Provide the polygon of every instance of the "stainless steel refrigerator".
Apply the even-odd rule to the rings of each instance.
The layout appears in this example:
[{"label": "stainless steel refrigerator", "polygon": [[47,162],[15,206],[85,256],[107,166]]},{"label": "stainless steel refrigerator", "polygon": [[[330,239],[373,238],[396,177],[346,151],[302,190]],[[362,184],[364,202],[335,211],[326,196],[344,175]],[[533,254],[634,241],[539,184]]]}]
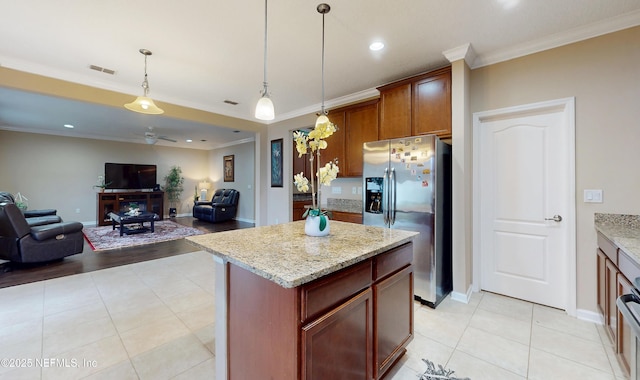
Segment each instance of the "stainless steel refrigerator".
[{"label": "stainless steel refrigerator", "polygon": [[415,299],[434,308],[452,290],[451,221],[451,147],[433,135],[425,135],[390,140],[370,142],[363,145],[363,224],[420,232],[414,240],[414,289]]}]

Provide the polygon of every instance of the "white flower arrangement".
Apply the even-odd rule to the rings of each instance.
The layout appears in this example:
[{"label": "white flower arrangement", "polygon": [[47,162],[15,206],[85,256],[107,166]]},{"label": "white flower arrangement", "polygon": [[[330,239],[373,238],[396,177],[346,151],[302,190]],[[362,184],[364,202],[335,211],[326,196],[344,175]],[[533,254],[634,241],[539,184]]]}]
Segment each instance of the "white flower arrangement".
[{"label": "white flower arrangement", "polygon": [[[316,171],[315,176],[311,176],[311,180],[307,179],[302,172],[294,175],[294,183],[299,191],[304,192],[308,192],[311,188],[312,196],[312,207],[306,210],[302,217],[313,216],[321,216],[321,231],[326,223],[325,216],[326,212],[320,209],[320,185],[329,186],[332,180],[336,178],[339,172],[338,159],[333,159],[322,166],[320,159],[320,151],[327,148],[327,143],[325,140],[333,134],[336,130],[336,126],[328,120],[324,123],[317,124],[314,129],[307,134],[300,131],[294,132],[294,139],[296,143],[296,147],[299,157],[308,154],[312,169],[315,163]],[[316,193],[316,180],[317,178],[318,188]]]}]

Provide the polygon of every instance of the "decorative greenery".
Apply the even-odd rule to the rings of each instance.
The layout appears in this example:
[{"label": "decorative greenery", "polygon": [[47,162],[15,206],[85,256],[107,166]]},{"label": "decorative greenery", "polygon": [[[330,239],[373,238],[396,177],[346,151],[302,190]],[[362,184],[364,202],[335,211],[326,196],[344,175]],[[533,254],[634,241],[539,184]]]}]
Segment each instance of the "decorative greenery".
[{"label": "decorative greenery", "polygon": [[[320,155],[320,151],[327,148],[327,143],[325,140],[333,134],[336,130],[336,126],[327,119],[326,123],[317,124],[313,130],[308,133],[297,131],[294,134],[294,139],[296,143],[296,149],[300,157],[308,153],[312,169],[316,160],[316,171],[315,176],[311,175],[311,181],[305,177],[303,172],[294,175],[294,183],[299,191],[304,192],[308,192],[310,187],[312,194],[312,207],[306,210],[302,217],[313,216],[320,216],[320,223],[319,227],[322,232],[327,226],[326,217],[326,211],[321,210],[320,205],[320,185],[329,186],[332,180],[336,178],[339,171],[338,160],[334,159],[321,166]],[[316,180],[317,176],[318,186],[316,193]]]},{"label": "decorative greenery", "polygon": [[28,199],[19,192],[18,192],[15,197],[15,204],[20,210],[24,212],[28,209]]},{"label": "decorative greenery", "polygon": [[172,166],[168,173],[164,178],[165,182],[165,191],[168,199],[172,207],[175,207],[175,203],[179,201],[184,188],[183,189],[184,179],[182,176],[182,169],[178,166]]},{"label": "decorative greenery", "polygon": [[99,188],[103,190],[110,184],[112,183],[110,182],[105,182],[105,180],[104,176],[100,175],[99,175],[97,179],[96,185],[92,186],[95,188]]}]

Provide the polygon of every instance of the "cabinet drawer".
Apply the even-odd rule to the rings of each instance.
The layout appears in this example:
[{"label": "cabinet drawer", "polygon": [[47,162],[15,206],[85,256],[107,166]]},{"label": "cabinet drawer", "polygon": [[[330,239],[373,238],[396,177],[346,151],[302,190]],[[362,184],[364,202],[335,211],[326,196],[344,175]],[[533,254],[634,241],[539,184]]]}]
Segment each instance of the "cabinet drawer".
[{"label": "cabinet drawer", "polygon": [[372,260],[369,259],[362,263],[353,266],[327,277],[319,279],[303,286],[301,293],[301,321],[303,322],[315,317],[322,312],[325,312],[339,303],[344,301],[371,285],[372,271]]},{"label": "cabinet drawer", "polygon": [[376,281],[412,263],[413,257],[413,243],[407,243],[379,256],[374,259],[373,280]]},{"label": "cabinet drawer", "polygon": [[631,259],[624,253],[619,255],[619,262],[618,269],[629,281],[633,283],[637,277],[640,277],[640,268],[636,262]]},{"label": "cabinet drawer", "polygon": [[608,239],[599,232],[597,235],[597,240],[598,246],[614,264],[618,265],[617,251],[617,247]]}]

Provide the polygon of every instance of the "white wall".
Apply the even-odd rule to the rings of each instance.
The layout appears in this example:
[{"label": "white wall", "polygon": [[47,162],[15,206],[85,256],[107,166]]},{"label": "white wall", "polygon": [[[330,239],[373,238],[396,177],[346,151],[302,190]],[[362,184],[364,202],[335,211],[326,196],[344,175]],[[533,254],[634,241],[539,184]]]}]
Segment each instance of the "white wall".
[{"label": "white wall", "polygon": [[[577,308],[596,312],[596,234],[593,221],[594,212],[630,214],[640,214],[640,176],[637,171],[640,155],[640,26],[615,33],[478,69],[471,71],[471,112],[476,112],[548,100],[576,96],[576,161],[577,263]],[[583,189],[602,189],[604,193],[604,203],[583,203]]]},{"label": "white wall", "polygon": [[[177,214],[191,215],[195,185],[204,178],[211,176],[209,165],[209,152],[202,150],[196,150],[150,145],[44,135],[6,131],[0,130],[0,191],[19,192],[28,197],[30,209],[47,208],[55,208],[64,220],[73,220],[93,225],[96,220],[96,191],[93,187],[99,175],[104,175],[104,162],[156,164],[158,168],[158,182],[164,187],[164,177],[171,166],[177,165],[181,167],[185,179],[184,190]],[[250,143],[238,147],[237,154],[234,147],[227,148],[239,158],[241,172],[247,172],[253,169],[253,162],[246,162],[241,157],[249,156],[253,161],[253,148]],[[246,205],[250,210],[244,210],[238,215],[248,220],[253,219],[252,201],[253,197],[248,195]],[[168,203],[165,199],[165,216],[168,216]]]},{"label": "white wall", "polygon": [[[240,195],[236,219],[253,223],[255,220],[255,215],[254,211],[255,207],[255,141],[240,144],[213,150],[209,152],[208,157],[209,177],[212,184],[212,188],[208,193],[209,200],[215,189],[224,188],[232,188],[239,191]],[[228,155],[234,155],[234,182],[224,182],[223,169],[223,158]]]}]

